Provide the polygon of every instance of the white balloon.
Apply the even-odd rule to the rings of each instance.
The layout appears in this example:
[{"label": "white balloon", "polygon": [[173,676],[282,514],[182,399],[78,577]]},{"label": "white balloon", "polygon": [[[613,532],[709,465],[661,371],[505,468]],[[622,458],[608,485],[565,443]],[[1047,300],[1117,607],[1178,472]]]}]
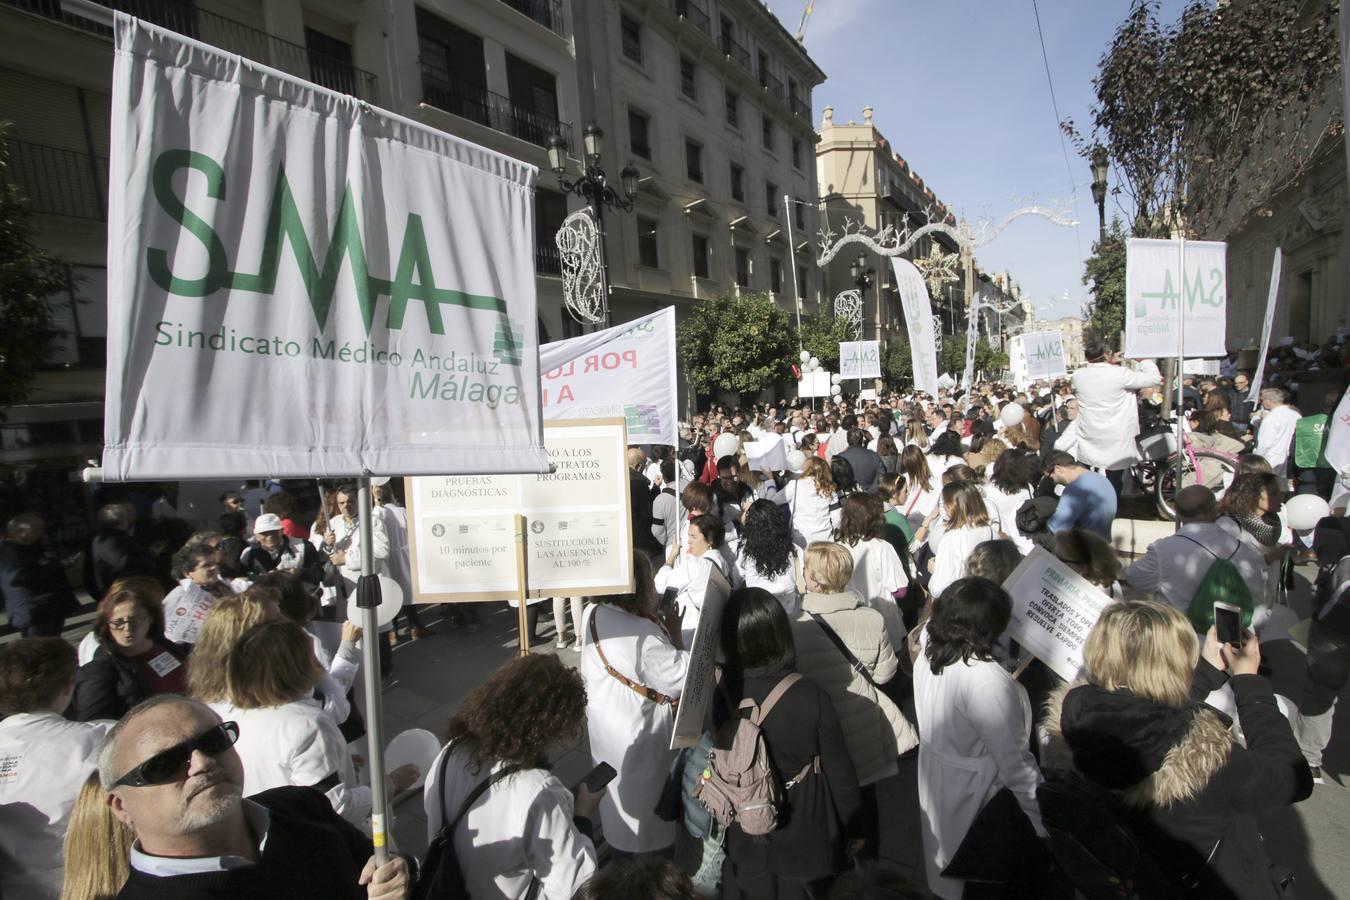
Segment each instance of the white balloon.
[{"label": "white balloon", "polygon": [[832,399],[834,403],[838,404],[842,402],[843,398],[841,394],[835,393]]},{"label": "white balloon", "polygon": [[820,367],[820,362],[819,358],[813,355],[809,360],[813,367],[818,368]]},{"label": "white balloon", "polygon": [[842,382],[842,377],[839,373],[835,373],[831,375],[831,383],[834,385],[838,385]]},{"label": "white balloon", "polygon": [[391,476],[370,476],[370,483],[372,487],[377,486],[384,486],[391,480]]},{"label": "white balloon", "polygon": [[788,470],[794,474],[801,474],[804,470],[806,462],[806,456],[803,451],[794,449],[786,454],[786,465]]},{"label": "white balloon", "polygon": [[1329,504],[1319,496],[1311,494],[1299,494],[1287,501],[1284,506],[1289,527],[1297,531],[1306,531],[1314,529],[1319,521],[1330,514]]},{"label": "white balloon", "polygon": [[1023,407],[1016,403],[1008,403],[1002,410],[1000,414],[1000,418],[1004,425],[1008,427],[1014,427],[1018,425],[1023,421],[1025,414]]},{"label": "white balloon", "polygon": [[[376,609],[377,624],[381,627],[391,623],[403,605],[404,595],[401,586],[393,579],[385,575],[378,575],[381,594],[381,603]],[[362,611],[356,604],[355,595],[348,606],[348,621],[357,626],[362,626]]]},{"label": "white balloon", "polygon": [[733,434],[725,433],[718,436],[713,445],[714,459],[719,461],[722,457],[737,453],[740,445],[738,436]]},{"label": "white balloon", "polygon": [[808,363],[811,358],[811,354],[807,351],[803,350],[800,353],[800,360],[804,363]]}]

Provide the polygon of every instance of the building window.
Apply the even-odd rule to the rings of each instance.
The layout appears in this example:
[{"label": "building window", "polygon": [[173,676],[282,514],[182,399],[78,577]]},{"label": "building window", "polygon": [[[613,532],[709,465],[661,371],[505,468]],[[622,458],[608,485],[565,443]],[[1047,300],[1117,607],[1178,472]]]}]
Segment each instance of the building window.
[{"label": "building window", "polygon": [[698,95],[695,63],[683,55],[680,59],[680,76],[682,93],[688,98],[696,100]]},{"label": "building window", "polygon": [[638,216],[636,220],[638,232],[639,260],[640,264],[647,267],[660,268],[658,223],[654,220]]},{"label": "building window", "polygon": [[630,151],[635,155],[648,160],[652,159],[649,129],[650,120],[648,116],[630,108],[628,112],[628,120],[630,140]]},{"label": "building window", "polygon": [[734,91],[728,88],[725,93],[726,119],[727,124],[733,127],[739,127],[739,95]]},{"label": "building window", "polygon": [[777,294],[781,293],[783,288],[783,266],[781,260],[775,258],[771,258],[769,264],[770,286],[772,293]]},{"label": "building window", "polygon": [[748,288],[750,284],[750,258],[748,249],[736,246],[735,254],[736,284],[743,288]]},{"label": "building window", "polygon": [[762,141],[764,149],[772,151],[774,147],[774,128],[772,120],[770,116],[766,114],[762,116]]},{"label": "building window", "polygon": [[805,206],[799,199],[794,197],[793,200],[794,224],[797,229],[804,231],[806,227],[805,214]]},{"label": "building window", "polygon": [[561,257],[556,241],[556,234],[568,213],[566,198],[563,194],[545,189],[538,189],[535,193],[535,274],[561,276]]},{"label": "building window", "polygon": [[692,269],[695,276],[702,278],[710,278],[710,260],[711,248],[708,236],[695,233],[692,237]]},{"label": "building window", "polygon": [[791,158],[792,166],[797,169],[801,169],[802,165],[802,149],[801,140],[794,137],[791,141]]},{"label": "building window", "polygon": [[686,139],[685,144],[687,174],[688,178],[696,182],[703,183],[702,149],[701,145],[694,141]]},{"label": "building window", "polygon": [[778,200],[778,186],[772,182],[766,182],[765,186],[766,204],[766,209],[769,216],[776,219],[779,213]]},{"label": "building window", "polygon": [[621,15],[621,40],[623,56],[639,64],[643,63],[643,52],[641,26],[640,22],[626,15]]},{"label": "building window", "polygon": [[356,77],[350,44],[306,26],[304,30],[306,50],[310,63],[310,77],[312,81],[337,92],[352,95],[357,93]]},{"label": "building window", "polygon": [[798,276],[797,286],[798,296],[802,298],[807,298],[811,295],[808,286],[807,274],[808,270],[804,265],[797,268],[797,278]]},{"label": "building window", "polygon": [[730,165],[730,190],[732,198],[741,202],[745,202],[744,175],[744,168],[734,163]]}]

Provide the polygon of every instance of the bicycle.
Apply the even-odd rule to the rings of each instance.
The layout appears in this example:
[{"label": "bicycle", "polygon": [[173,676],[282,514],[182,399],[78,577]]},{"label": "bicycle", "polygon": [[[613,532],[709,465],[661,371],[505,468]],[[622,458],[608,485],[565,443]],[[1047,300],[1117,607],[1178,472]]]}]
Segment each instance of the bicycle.
[{"label": "bicycle", "polygon": [[[1139,435],[1136,440],[1140,458],[1131,468],[1131,474],[1144,491],[1153,495],[1156,508],[1161,518],[1171,522],[1175,517],[1175,497],[1177,492],[1178,460],[1175,443],[1176,437],[1174,420],[1166,431],[1158,430]],[[1221,498],[1236,476],[1236,456],[1221,451],[1194,447],[1187,436],[1183,435],[1180,488],[1200,484],[1210,488],[1217,498]]]}]

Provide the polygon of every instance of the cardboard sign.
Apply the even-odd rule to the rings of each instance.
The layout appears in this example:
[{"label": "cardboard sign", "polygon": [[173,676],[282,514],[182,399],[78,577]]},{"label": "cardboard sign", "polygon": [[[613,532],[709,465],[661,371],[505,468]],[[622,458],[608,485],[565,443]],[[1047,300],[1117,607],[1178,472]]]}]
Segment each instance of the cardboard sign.
[{"label": "cardboard sign", "polygon": [[514,516],[522,513],[527,519],[527,589],[530,597],[607,595],[632,591],[632,528],[627,469],[625,464],[626,432],[624,419],[552,421],[545,424],[545,447],[556,470],[549,474],[410,478],[405,480],[414,603],[515,599],[518,593]]},{"label": "cardboard sign", "polygon": [[1067,682],[1077,678],[1082,667],[1082,651],[1088,635],[1104,608],[1114,601],[1109,595],[1083,578],[1051,554],[1037,546],[1018,566],[1003,585],[1012,598],[1013,611],[1006,633]]},{"label": "cardboard sign", "polygon": [[1031,380],[1067,374],[1062,334],[1056,331],[1026,334],[1022,335],[1023,348],[1026,359],[1026,375]]},{"label": "cardboard sign", "polygon": [[671,750],[696,746],[702,734],[715,687],[715,671],[718,660],[720,623],[730,587],[722,573],[715,566],[710,569],[709,579],[690,652],[690,658],[674,723],[670,746]]},{"label": "cardboard sign", "polygon": [[846,379],[877,378],[881,377],[879,342],[875,340],[864,341],[840,342],[840,376]]}]

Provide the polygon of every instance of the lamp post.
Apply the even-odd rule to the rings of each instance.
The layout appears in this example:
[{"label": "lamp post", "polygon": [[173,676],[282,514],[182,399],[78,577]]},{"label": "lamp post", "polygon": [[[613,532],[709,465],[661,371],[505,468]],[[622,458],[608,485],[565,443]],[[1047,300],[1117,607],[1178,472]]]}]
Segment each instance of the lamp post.
[{"label": "lamp post", "polygon": [[607,208],[624,212],[633,211],[640,172],[631,164],[625,165],[620,173],[621,195],[610,184],[600,162],[603,150],[604,131],[592,120],[585,128],[583,138],[584,157],[582,175],[571,182],[564,177],[567,167],[567,143],[560,133],[555,131],[548,139],[547,150],[550,167],[557,176],[559,184],[564,193],[572,193],[586,200],[596,219],[596,228],[601,236],[601,254],[606,273],[604,319],[607,328],[610,323],[609,289],[604,249],[603,210]]},{"label": "lamp post", "polygon": [[1092,195],[1099,213],[1099,242],[1104,242],[1106,237],[1105,224],[1105,203],[1109,165],[1109,156],[1107,150],[1102,145],[1098,144],[1091,151],[1091,164],[1093,179],[1091,186]]},{"label": "lamp post", "polygon": [[[867,265],[867,259],[865,254],[860,253],[851,263],[849,271],[855,285],[859,292],[860,306],[865,309],[864,301],[866,290],[873,282],[876,269]],[[879,318],[881,305],[880,294],[878,289],[877,306],[878,319]],[[863,380],[860,374],[858,381],[859,396],[861,396]],[[876,336],[880,338],[878,321],[876,329]],[[858,339],[862,338],[863,330],[860,326]]]}]

